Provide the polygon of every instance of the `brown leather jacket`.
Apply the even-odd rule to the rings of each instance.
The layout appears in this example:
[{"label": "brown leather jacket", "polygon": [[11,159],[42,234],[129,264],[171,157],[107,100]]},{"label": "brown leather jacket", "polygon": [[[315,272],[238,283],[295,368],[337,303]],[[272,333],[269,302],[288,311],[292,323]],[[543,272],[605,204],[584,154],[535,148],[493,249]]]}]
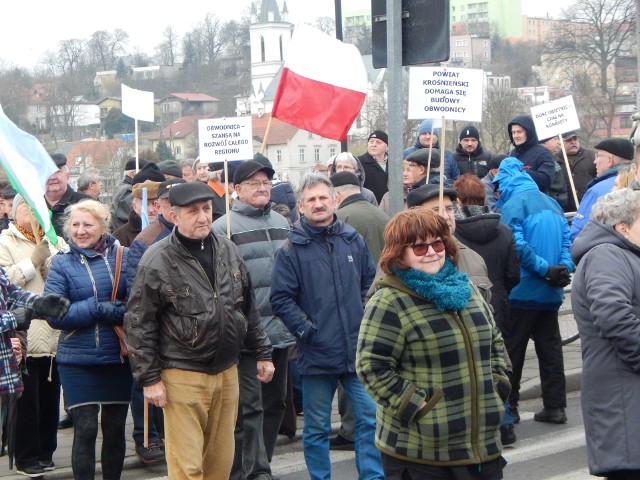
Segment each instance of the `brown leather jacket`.
[{"label": "brown leather jacket", "polygon": [[129,358],[134,378],[143,386],[150,386],[160,381],[161,369],[173,368],[213,374],[223,371],[237,363],[242,345],[254,354],[257,360],[271,360],[271,345],[262,327],[247,269],[236,245],[225,238],[212,235],[216,282],[213,289],[201,265],[178,240],[174,229],[172,234],[149,247],[141,259],[131,291],[124,322],[125,338],[129,352]]}]

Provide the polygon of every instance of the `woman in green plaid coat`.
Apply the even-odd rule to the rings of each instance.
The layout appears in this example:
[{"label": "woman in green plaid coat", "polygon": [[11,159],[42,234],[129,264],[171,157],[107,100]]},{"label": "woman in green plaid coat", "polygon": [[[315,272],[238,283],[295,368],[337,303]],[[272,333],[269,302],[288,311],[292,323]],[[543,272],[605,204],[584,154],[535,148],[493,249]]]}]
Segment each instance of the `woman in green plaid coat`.
[{"label": "woman in green plaid coat", "polygon": [[401,212],[392,219],[385,230],[385,246],[379,263],[387,276],[379,281],[380,288],[367,304],[360,330],[356,365],[358,374],[368,392],[378,402],[376,444],[381,451],[386,479],[503,479],[502,470],[506,462],[501,456],[499,433],[504,404],[510,389],[504,358],[504,344],[487,305],[466,275],[456,269],[458,249],[445,220],[429,210],[417,208]]}]

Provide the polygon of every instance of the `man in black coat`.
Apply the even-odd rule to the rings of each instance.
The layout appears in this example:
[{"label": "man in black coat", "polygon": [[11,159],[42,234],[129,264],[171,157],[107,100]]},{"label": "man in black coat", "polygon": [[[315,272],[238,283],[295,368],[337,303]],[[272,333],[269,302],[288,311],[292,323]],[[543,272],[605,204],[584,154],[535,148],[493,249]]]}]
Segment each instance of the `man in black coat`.
[{"label": "man in black coat", "polygon": [[490,169],[489,164],[489,160],[493,157],[492,153],[484,149],[479,138],[479,133],[476,127],[470,125],[463,128],[459,135],[459,143],[454,153],[454,159],[455,159],[461,174],[469,173],[473,174],[479,178],[486,176]]},{"label": "man in black coat", "polygon": [[381,130],[375,130],[369,134],[366,153],[358,157],[364,170],[365,176],[365,180],[363,186],[373,192],[378,203],[380,203],[384,195],[388,190],[387,182],[388,182],[387,156],[388,148],[388,137],[387,133]]}]

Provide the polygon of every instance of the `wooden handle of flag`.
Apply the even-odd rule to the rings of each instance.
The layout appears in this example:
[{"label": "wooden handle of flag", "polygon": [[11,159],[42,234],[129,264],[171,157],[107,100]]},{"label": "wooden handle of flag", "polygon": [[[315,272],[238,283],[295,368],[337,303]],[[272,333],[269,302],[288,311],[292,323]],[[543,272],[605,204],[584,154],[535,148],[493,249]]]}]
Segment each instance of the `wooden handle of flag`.
[{"label": "wooden handle of flag", "polygon": [[446,122],[444,116],[442,117],[441,134],[442,132],[440,155],[440,171],[439,180],[440,178],[439,187],[439,210],[440,214],[444,217],[445,212],[444,207],[443,192],[444,186],[444,174],[445,170],[444,166],[445,162],[446,142]]},{"label": "wooden handle of flag", "polygon": [[569,180],[572,194],[573,196],[575,205],[577,210],[579,206],[579,203],[574,183],[571,169],[567,155],[563,139],[561,134],[558,134],[562,151]]},{"label": "wooden handle of flag", "polygon": [[229,182],[228,160],[225,158],[224,163],[225,183],[224,181],[225,200],[226,220],[226,224],[227,238],[229,239],[231,238],[230,229],[231,231],[230,216],[230,207]]},{"label": "wooden handle of flag", "polygon": [[148,424],[149,416],[149,402],[147,398],[144,398],[144,427],[143,446],[148,449],[149,441],[149,428]]},{"label": "wooden handle of flag", "polygon": [[263,139],[263,140],[260,151],[261,154],[264,154],[266,147],[269,134],[271,128],[272,120],[273,117],[270,115],[268,122]]},{"label": "wooden handle of flag", "polygon": [[[430,140],[427,169],[426,175],[426,179],[425,183],[427,184],[429,183],[431,166],[432,152],[433,147],[432,142],[432,140]],[[434,130],[434,122],[432,122],[431,129],[431,137],[429,138],[433,138]],[[441,172],[442,170],[442,165],[440,168]]]}]

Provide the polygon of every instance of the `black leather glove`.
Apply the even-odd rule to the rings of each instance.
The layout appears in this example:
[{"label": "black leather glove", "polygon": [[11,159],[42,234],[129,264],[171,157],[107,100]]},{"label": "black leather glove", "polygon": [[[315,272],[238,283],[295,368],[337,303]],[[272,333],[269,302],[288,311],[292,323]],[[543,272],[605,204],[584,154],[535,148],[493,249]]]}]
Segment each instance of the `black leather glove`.
[{"label": "black leather glove", "polygon": [[19,307],[11,310],[16,320],[16,331],[24,331],[28,330],[31,322],[32,316],[33,311],[29,308]]},{"label": "black leather glove", "polygon": [[122,324],[126,308],[126,303],[119,301],[110,302],[108,301],[104,302],[97,302],[97,311],[100,318],[104,321],[110,323],[118,324]]},{"label": "black leather glove", "polygon": [[39,297],[34,301],[32,306],[33,312],[33,316],[36,318],[62,318],[68,311],[70,304],[68,299],[57,294],[47,294]]},{"label": "black leather glove", "polygon": [[562,288],[570,284],[570,274],[566,266],[559,265],[557,266],[550,266],[545,277],[545,278],[553,288]]}]

